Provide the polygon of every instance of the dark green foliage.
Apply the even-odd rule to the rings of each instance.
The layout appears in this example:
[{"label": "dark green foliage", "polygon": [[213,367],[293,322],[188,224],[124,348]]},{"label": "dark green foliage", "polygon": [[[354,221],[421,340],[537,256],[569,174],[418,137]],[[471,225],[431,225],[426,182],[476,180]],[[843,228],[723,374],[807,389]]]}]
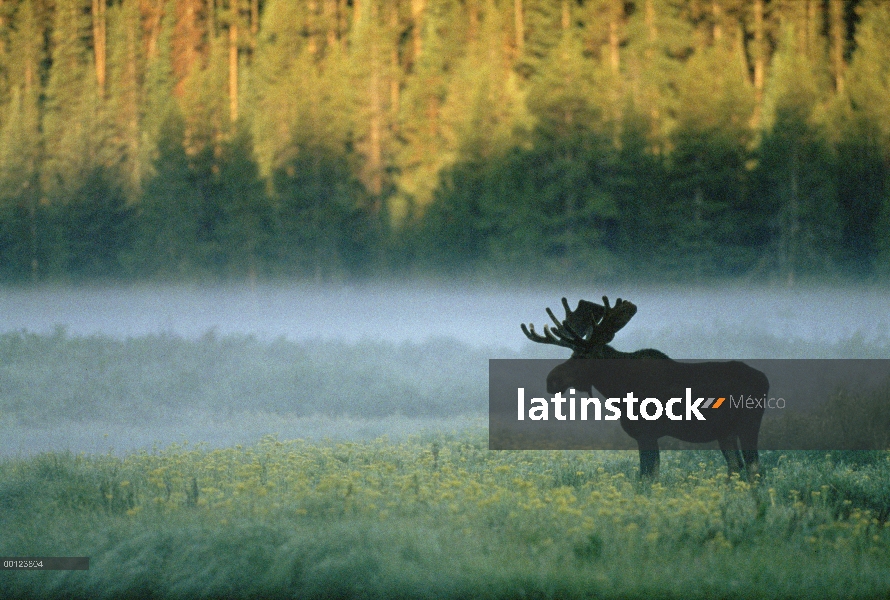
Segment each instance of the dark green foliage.
[{"label": "dark green foliage", "polygon": [[218,176],[214,180],[214,189],[205,195],[205,206],[212,205],[212,216],[208,215],[208,220],[217,220],[211,226],[214,231],[208,233],[218,246],[226,270],[221,274],[233,278],[246,278],[254,282],[257,278],[261,257],[266,253],[272,232],[272,208],[253,155],[253,144],[250,133],[243,124],[239,124],[235,137],[223,147]]},{"label": "dark green foliage", "polygon": [[434,263],[450,270],[475,268],[488,264],[526,270],[544,267],[566,273],[579,269],[589,273],[605,273],[610,265],[603,245],[614,213],[613,202],[605,183],[606,167],[604,156],[596,151],[596,138],[585,133],[568,139],[558,137],[531,150],[514,149],[505,156],[482,163],[472,162],[460,163],[447,172],[424,221],[426,253]]},{"label": "dark green foliage", "polygon": [[123,190],[104,168],[95,168],[88,173],[81,184],[57,204],[55,216],[60,236],[66,243],[61,251],[65,257],[64,270],[70,276],[87,279],[105,279],[119,277],[127,274],[123,260],[133,243],[135,232],[134,210],[127,203]]},{"label": "dark green foliage", "polygon": [[278,230],[278,263],[283,275],[326,279],[365,274],[374,264],[375,217],[370,197],[359,180],[354,175],[346,156],[337,154],[322,146],[300,147],[290,159],[274,171],[272,178],[276,195]]},{"label": "dark green foliage", "polygon": [[890,88],[890,8],[874,0],[765,1],[762,23],[753,4],[739,0],[548,0],[373,3],[270,1],[228,6],[127,1],[12,0],[0,11],[0,280],[20,282],[128,277],[250,280],[280,277],[338,278],[430,269],[512,277],[513,267],[566,274],[578,271],[676,281],[737,277],[792,282],[799,278],[887,276],[890,247]]},{"label": "dark green foliage", "polygon": [[759,164],[756,174],[759,215],[770,215],[769,225],[771,245],[770,254],[776,262],[772,266],[779,276],[791,282],[802,272],[830,272],[835,268],[842,231],[835,180],[835,156],[820,131],[792,109],[779,111],[774,129],[765,135],[759,150]]},{"label": "dark green foliage", "polygon": [[0,208],[0,279],[16,282],[27,281],[32,277],[39,260],[38,237],[38,229],[46,226],[46,210],[38,205],[36,180],[31,186],[25,187],[10,197],[4,198]]},{"label": "dark green foliage", "polygon": [[647,140],[648,120],[632,106],[626,109],[621,138],[621,147],[615,158],[609,186],[615,200],[616,214],[610,237],[617,256],[649,278],[665,268],[663,258],[671,255],[670,251],[673,238],[667,225],[673,219],[670,205],[664,191],[669,188],[670,177],[664,159],[653,152]]},{"label": "dark green foliage", "polygon": [[838,144],[836,165],[837,173],[837,190],[840,201],[842,224],[842,259],[856,274],[867,275],[874,268],[882,242],[881,238],[885,232],[881,230],[880,218],[882,209],[890,195],[890,163],[887,159],[888,155],[875,138],[866,131],[857,136]]},{"label": "dark green foliage", "polygon": [[192,276],[199,270],[201,264],[197,251],[197,217],[201,200],[183,145],[184,123],[180,113],[169,112],[161,127],[158,140],[158,154],[155,164],[156,174],[147,182],[139,210],[140,233],[137,244],[138,267],[141,273],[150,277],[181,278]]}]

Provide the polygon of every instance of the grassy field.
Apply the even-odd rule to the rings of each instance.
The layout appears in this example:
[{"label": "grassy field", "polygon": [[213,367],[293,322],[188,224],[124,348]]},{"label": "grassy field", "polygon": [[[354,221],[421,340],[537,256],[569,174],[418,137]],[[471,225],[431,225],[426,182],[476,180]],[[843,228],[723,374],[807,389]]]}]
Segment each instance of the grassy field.
[{"label": "grassy field", "polygon": [[890,452],[870,453],[852,464],[842,454],[764,453],[765,478],[756,487],[727,476],[714,451],[667,452],[658,484],[638,484],[634,452],[489,452],[485,430],[392,443],[386,439],[346,443],[264,440],[255,446],[212,449],[182,445],[122,457],[49,454],[0,462],[0,555],[59,555],[90,556],[89,571],[0,573],[4,597],[137,598],[160,597],[299,598],[374,597],[501,598],[664,597],[879,597],[890,593]]},{"label": "grassy field", "polygon": [[[0,572],[0,598],[35,597],[94,598],[611,598],[888,597],[890,587],[890,452],[763,452],[763,478],[756,486],[728,477],[719,451],[664,452],[659,482],[639,484],[635,452],[489,451],[486,428],[463,425],[454,432],[330,441],[317,434],[301,441],[269,436],[254,444],[204,444],[204,438],[144,450],[87,454],[67,452],[9,454],[0,460],[0,556],[90,556],[89,571]],[[487,357],[506,356],[440,339],[418,344],[313,344],[208,335],[196,341],[157,335],[125,340],[70,337],[61,330],[52,335],[0,334],[0,436],[93,427],[95,422],[126,424],[128,435],[188,420],[183,415],[210,414],[244,428],[246,411],[261,411],[263,428],[297,417],[319,425],[327,420],[373,418],[383,422],[416,417],[432,421],[485,410]],[[807,346],[805,356],[887,356],[887,346],[854,340],[830,346]],[[759,337],[760,356],[801,356],[801,347],[792,341]]]}]

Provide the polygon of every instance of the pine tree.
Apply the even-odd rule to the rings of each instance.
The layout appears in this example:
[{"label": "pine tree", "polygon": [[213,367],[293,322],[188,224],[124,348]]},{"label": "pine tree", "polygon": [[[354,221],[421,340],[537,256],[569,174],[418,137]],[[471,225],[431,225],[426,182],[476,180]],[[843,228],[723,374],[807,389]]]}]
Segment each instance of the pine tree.
[{"label": "pine tree", "polygon": [[43,134],[46,156],[42,171],[44,191],[62,200],[68,192],[80,186],[83,178],[98,161],[97,155],[103,140],[95,139],[94,135],[99,117],[99,101],[94,71],[89,66],[89,57],[83,40],[88,38],[90,25],[82,0],[59,0],[56,5],[51,40],[51,65],[45,93],[46,97],[43,119]]},{"label": "pine tree", "polygon": [[[614,205],[603,180],[611,142],[605,134],[604,117],[599,107],[603,104],[595,84],[595,74],[590,63],[584,59],[581,41],[575,26],[564,30],[559,43],[542,63],[529,91],[528,106],[536,120],[534,140],[535,152],[540,163],[539,171],[548,174],[535,184],[535,198],[525,198],[527,202],[541,203],[542,221],[550,225],[550,235],[559,242],[554,252],[562,255],[567,263],[588,264],[601,253],[602,235],[602,219],[613,216]],[[534,223],[527,223],[526,228],[534,227]]]},{"label": "pine tree", "polygon": [[319,281],[339,278],[363,270],[363,258],[373,253],[374,221],[369,195],[354,174],[354,169],[343,153],[339,153],[326,146],[302,146],[275,169],[273,177],[278,219],[277,243],[279,260],[285,275],[310,277]]},{"label": "pine tree", "polygon": [[170,278],[182,279],[200,277],[203,267],[198,228],[202,209],[202,199],[191,170],[184,146],[185,138],[185,121],[180,112],[172,107],[158,130],[157,151],[152,175],[145,183],[139,208],[139,228],[135,251],[137,271],[144,276],[163,279]]},{"label": "pine tree", "polygon": [[[560,42],[562,30],[563,11],[568,2],[555,2],[551,0],[522,0],[521,5],[524,35],[523,44],[523,51],[517,62],[517,69],[525,77],[530,77],[538,74],[542,63],[551,52]],[[486,8],[486,15],[491,11],[498,11],[500,19],[506,22],[507,10],[512,7],[497,8],[491,2]]]},{"label": "pine tree", "polygon": [[758,151],[757,190],[759,209],[772,216],[772,246],[770,254],[776,257],[773,267],[788,285],[792,285],[800,273],[824,272],[835,264],[842,227],[839,215],[834,162],[824,125],[817,120],[818,112],[825,103],[829,86],[827,74],[802,51],[793,28],[789,25],[784,31],[782,42],[774,58],[772,71],[765,92],[764,121],[767,126]]},{"label": "pine tree", "polygon": [[216,232],[226,265],[225,275],[229,277],[245,278],[254,284],[260,274],[262,256],[269,252],[268,245],[271,237],[272,219],[271,207],[254,157],[252,140],[244,122],[237,123],[235,136],[223,146],[218,178],[219,202],[222,208],[221,222]]},{"label": "pine tree", "polygon": [[58,214],[65,241],[65,272],[69,277],[104,280],[130,275],[129,256],[136,233],[133,208],[127,205],[126,194],[118,183],[116,174],[109,172],[102,164],[92,167],[79,181],[77,186],[69,189],[66,203],[58,208]]},{"label": "pine tree", "polygon": [[[633,118],[638,126],[643,116],[647,124],[647,136],[654,152],[665,152],[667,139],[675,127],[677,113],[683,110],[682,100],[677,99],[677,90],[683,86],[683,76],[692,63],[683,57],[695,56],[696,51],[700,53],[707,47],[695,48],[696,41],[691,24],[683,18],[683,11],[686,5],[673,0],[643,0],[627,21],[626,31],[627,45],[623,53],[624,86],[612,84],[614,90],[611,94],[612,118],[617,122],[614,111],[626,105],[633,107]],[[598,78],[604,79],[607,71],[601,67]],[[605,110],[609,110],[609,105],[603,105]],[[616,93],[623,87],[623,94]]]},{"label": "pine tree", "polygon": [[746,62],[739,41],[725,39],[699,51],[687,62],[678,92],[677,125],[671,137],[673,148],[671,155],[672,184],[663,217],[671,233],[665,241],[673,251],[665,254],[678,262],[671,267],[689,273],[692,277],[736,275],[755,258],[744,252],[749,240],[759,240],[745,194],[749,149],[754,139],[750,126],[754,106],[754,92],[748,82]]},{"label": "pine tree", "polygon": [[136,0],[125,0],[122,4],[112,7],[109,12],[110,32],[108,43],[108,87],[106,92],[111,132],[110,142],[116,156],[111,157],[112,165],[118,170],[123,189],[129,199],[134,200],[138,198],[142,181],[142,105],[143,91],[141,83],[144,78],[144,59],[141,49],[141,27]]},{"label": "pine tree", "polygon": [[670,221],[671,215],[668,207],[670,182],[664,154],[656,151],[658,144],[653,144],[651,115],[645,106],[640,111],[630,102],[624,108],[617,154],[607,184],[616,206],[616,213],[611,232],[607,231],[613,247],[627,271],[645,277],[665,277],[665,263],[664,259],[672,241]]},{"label": "pine tree", "polygon": [[465,55],[455,66],[447,86],[446,101],[442,109],[443,135],[447,141],[447,151],[456,152],[456,160],[476,160],[501,155],[520,142],[531,127],[531,120],[519,78],[512,68],[510,58],[503,43],[504,23],[493,2],[488,2],[477,38],[469,42]]},{"label": "pine tree", "polygon": [[844,166],[839,172],[840,197],[845,210],[844,245],[855,268],[861,273],[866,274],[876,267],[880,274],[890,273],[890,108],[887,101],[890,96],[890,8],[882,2],[863,9],[862,20],[856,34],[856,50],[846,74],[846,85],[841,100],[838,118],[840,133],[838,146],[839,162]]},{"label": "pine tree", "polygon": [[9,41],[7,76],[10,87],[10,98],[0,121],[0,216],[0,276],[19,280],[37,277],[41,269],[45,252],[41,234],[47,229],[47,216],[38,203],[40,195],[39,172],[41,159],[39,98],[41,92],[39,69],[42,58],[42,47],[37,41],[41,35],[32,1],[24,0],[17,8]]},{"label": "pine tree", "polygon": [[38,175],[39,145],[37,98],[36,88],[27,92],[15,86],[0,128],[0,277],[21,280],[37,277],[41,264],[41,253],[39,231],[46,227],[46,216],[38,204],[40,192]]},{"label": "pine tree", "polygon": [[448,87],[449,72],[458,62],[461,45],[447,24],[456,21],[459,14],[456,6],[443,3],[428,11],[424,20],[424,28],[418,43],[422,49],[415,59],[411,76],[402,95],[399,120],[399,139],[401,143],[397,156],[397,195],[389,199],[392,216],[397,223],[403,223],[413,209],[421,212],[429,205],[443,169],[453,164],[456,158],[456,148],[449,144],[443,113]]},{"label": "pine tree", "polygon": [[354,129],[356,147],[363,158],[361,178],[366,188],[378,199],[392,186],[387,167],[391,163],[394,150],[393,127],[394,116],[389,105],[388,80],[395,75],[390,72],[391,63],[387,60],[396,41],[384,25],[382,12],[385,5],[377,0],[363,0],[354,14],[349,55],[356,103]]},{"label": "pine tree", "polygon": [[218,154],[221,142],[233,132],[229,111],[228,80],[228,43],[226,37],[218,36],[211,41],[206,65],[199,69],[193,69],[187,78],[182,83],[183,94],[182,101],[183,111],[186,122],[186,148],[193,155],[206,150],[212,154]]},{"label": "pine tree", "polygon": [[350,86],[348,56],[335,44],[327,48],[323,58],[318,59],[305,42],[302,33],[294,24],[301,22],[300,13],[294,3],[286,3],[277,11],[273,11],[279,4],[270,4],[259,45],[260,54],[252,75],[256,83],[254,101],[257,108],[251,116],[258,160],[262,174],[267,175],[290,159],[300,146],[325,146],[335,153],[346,152],[352,134],[354,119],[354,91]]},{"label": "pine tree", "polygon": [[177,99],[174,96],[175,83],[172,60],[172,36],[174,25],[174,15],[173,6],[168,5],[157,18],[159,22],[156,37],[151,43],[151,50],[146,58],[140,129],[144,141],[140,146],[140,172],[145,180],[152,177],[158,153],[162,129],[175,113],[179,113],[178,118],[182,119]]}]

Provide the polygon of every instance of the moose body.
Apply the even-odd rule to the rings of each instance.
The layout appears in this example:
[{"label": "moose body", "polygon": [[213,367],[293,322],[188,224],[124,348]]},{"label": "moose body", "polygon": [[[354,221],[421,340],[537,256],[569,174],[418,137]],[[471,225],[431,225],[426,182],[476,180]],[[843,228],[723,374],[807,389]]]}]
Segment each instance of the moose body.
[{"label": "moose body", "polygon": [[[613,308],[604,296],[604,306],[582,300],[575,311],[571,311],[565,298],[563,302],[568,317],[560,323],[548,307],[547,311],[557,327],[552,330],[545,325],[545,336],[538,335],[532,327],[521,326],[525,334],[534,341],[564,346],[573,349],[572,358],[554,368],[547,377],[547,389],[551,394],[573,388],[588,392],[592,387],[604,398],[623,398],[630,392],[639,401],[654,397],[664,402],[675,397],[685,401],[688,387],[695,398],[713,399],[737,394],[744,397],[762,398],[768,393],[769,382],[763,373],[739,361],[691,363],[674,361],[658,350],[648,349],[627,353],[616,350],[607,344],[637,311],[635,305],[619,299]],[[625,432],[637,441],[640,453],[640,477],[657,477],[659,466],[659,438],[667,436],[691,443],[718,442],[731,474],[746,468],[750,478],[758,472],[758,436],[764,409],[762,404],[750,407],[737,403],[727,402],[716,410],[704,408],[705,420],[672,419],[666,412],[656,419],[641,418],[638,403],[635,420],[627,409],[622,411],[620,423]]]}]

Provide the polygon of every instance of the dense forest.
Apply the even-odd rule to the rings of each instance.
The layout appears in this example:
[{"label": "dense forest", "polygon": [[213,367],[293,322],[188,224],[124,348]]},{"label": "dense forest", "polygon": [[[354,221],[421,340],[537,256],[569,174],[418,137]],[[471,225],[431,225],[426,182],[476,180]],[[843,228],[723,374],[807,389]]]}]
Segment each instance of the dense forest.
[{"label": "dense forest", "polygon": [[550,273],[576,277],[646,277],[661,280],[706,280],[729,277],[788,283],[807,277],[881,277],[890,274],[890,3],[866,0],[0,0],[0,281],[337,279],[411,273]]}]

